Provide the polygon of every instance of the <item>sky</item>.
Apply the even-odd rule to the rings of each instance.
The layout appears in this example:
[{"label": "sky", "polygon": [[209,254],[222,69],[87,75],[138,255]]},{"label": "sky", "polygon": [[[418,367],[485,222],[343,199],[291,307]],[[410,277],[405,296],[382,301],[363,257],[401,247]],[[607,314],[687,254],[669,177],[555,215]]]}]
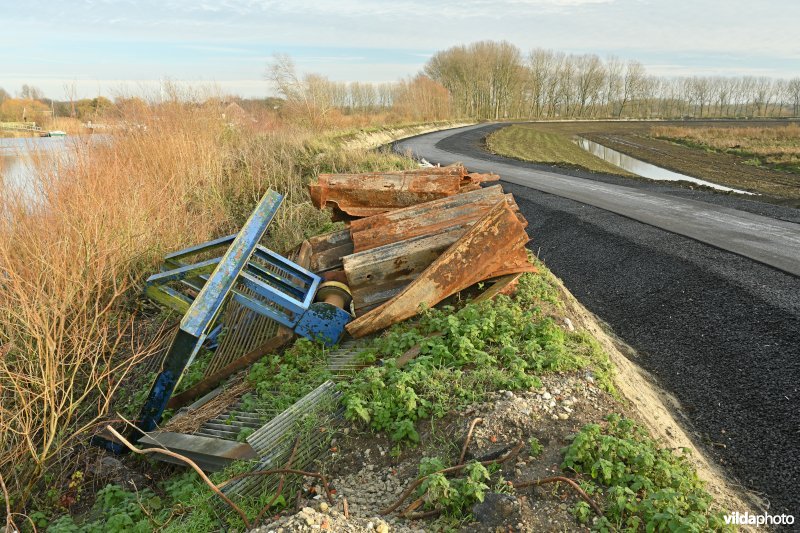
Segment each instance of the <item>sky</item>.
[{"label": "sky", "polygon": [[539,48],[640,60],[651,74],[674,76],[699,75],[762,75],[787,78],[800,76],[800,0],[371,0],[0,0],[0,87],[15,95],[24,82],[41,88],[52,99],[67,99],[72,92],[78,97],[131,95],[157,90],[163,80],[250,97],[263,97],[274,93],[264,74],[274,53],[290,54],[301,73],[314,72],[338,81],[387,82],[417,74],[435,51],[480,40],[508,40],[525,52]]}]

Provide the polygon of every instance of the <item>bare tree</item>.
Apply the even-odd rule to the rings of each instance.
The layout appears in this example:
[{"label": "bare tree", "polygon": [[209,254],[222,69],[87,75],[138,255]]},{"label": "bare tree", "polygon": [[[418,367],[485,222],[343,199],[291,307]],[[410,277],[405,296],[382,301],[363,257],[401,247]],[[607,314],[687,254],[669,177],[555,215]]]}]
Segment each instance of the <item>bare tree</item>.
[{"label": "bare tree", "polygon": [[787,86],[787,91],[789,100],[792,104],[792,115],[796,117],[800,116],[800,78],[796,77],[788,81]]},{"label": "bare tree", "polygon": [[632,60],[627,63],[623,80],[622,93],[618,115],[616,116],[621,117],[627,103],[639,97],[645,77],[645,70],[643,65],[637,61]]}]

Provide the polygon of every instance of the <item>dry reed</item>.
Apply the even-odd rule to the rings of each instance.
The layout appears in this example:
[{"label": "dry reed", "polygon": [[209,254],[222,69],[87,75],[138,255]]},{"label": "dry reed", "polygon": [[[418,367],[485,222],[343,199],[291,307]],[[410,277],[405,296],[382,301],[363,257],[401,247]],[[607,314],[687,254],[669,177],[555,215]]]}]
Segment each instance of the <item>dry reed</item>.
[{"label": "dry reed", "polygon": [[134,312],[144,277],[155,269],[164,252],[232,232],[241,224],[268,187],[285,194],[285,202],[271,226],[267,244],[281,252],[330,223],[327,215],[311,208],[305,187],[318,171],[397,168],[410,163],[396,156],[363,152],[339,153],[319,135],[285,125],[278,127],[234,127],[222,118],[222,104],[210,99],[204,104],[175,98],[147,106],[138,101],[119,112],[116,133],[100,142],[79,142],[70,149],[66,162],[38,154],[33,154],[35,200],[0,185],[0,451],[0,473],[7,484],[15,510],[30,508],[32,495],[43,474],[49,471],[59,478],[71,446],[88,439],[87,430],[112,412],[112,399],[126,373],[158,349],[160,331]]}]

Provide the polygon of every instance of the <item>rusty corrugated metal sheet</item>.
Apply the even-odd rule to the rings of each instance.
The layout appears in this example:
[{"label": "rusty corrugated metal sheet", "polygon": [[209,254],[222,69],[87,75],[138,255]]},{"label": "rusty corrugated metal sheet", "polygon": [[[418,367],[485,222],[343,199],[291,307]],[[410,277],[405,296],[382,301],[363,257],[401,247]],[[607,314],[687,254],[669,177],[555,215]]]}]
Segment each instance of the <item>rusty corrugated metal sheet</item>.
[{"label": "rusty corrugated metal sheet", "polygon": [[330,207],[352,217],[363,217],[378,214],[386,211],[457,194],[466,175],[463,167],[445,167],[399,172],[356,174],[319,174],[318,183],[309,185],[310,195],[315,206],[319,208]]},{"label": "rusty corrugated metal sheet", "polygon": [[533,272],[537,269],[529,262],[525,245],[529,239],[520,221],[505,200],[501,200],[465,234],[433,262],[427,269],[396,296],[382,305],[351,322],[347,327],[348,333],[357,338],[390,326],[417,314],[421,306],[432,307],[445,298],[480,281],[517,272]]},{"label": "rusty corrugated metal sheet", "polygon": [[424,235],[438,233],[448,228],[463,227],[464,231],[487,213],[496,203],[504,198],[514,213],[519,210],[511,194],[504,195],[500,186],[494,186],[433,201],[373,216],[353,222],[350,227],[355,253]]}]

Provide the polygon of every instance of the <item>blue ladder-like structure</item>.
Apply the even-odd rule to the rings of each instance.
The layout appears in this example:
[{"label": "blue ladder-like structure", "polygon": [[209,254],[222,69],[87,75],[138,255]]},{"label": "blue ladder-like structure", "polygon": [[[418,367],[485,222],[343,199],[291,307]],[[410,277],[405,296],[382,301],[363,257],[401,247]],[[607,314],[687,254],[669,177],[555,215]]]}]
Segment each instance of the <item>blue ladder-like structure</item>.
[{"label": "blue ladder-like structure", "polygon": [[[145,292],[150,298],[183,314],[180,326],[140,414],[133,437],[138,438],[145,432],[154,430],[185,368],[190,365],[204,343],[217,335],[223,325],[217,323],[227,300],[232,299],[256,313],[270,318],[300,335],[333,346],[339,342],[344,333],[344,327],[352,318],[349,313],[330,304],[313,300],[322,281],[320,277],[259,244],[282,202],[282,195],[270,190],[265,195],[238,234],[221,238],[169,254],[165,259],[164,270],[147,279]],[[223,256],[189,262],[192,257],[209,255],[213,251],[228,246]],[[116,452],[122,451],[118,443],[101,439],[96,443]],[[197,293],[194,298],[168,284]]]}]

